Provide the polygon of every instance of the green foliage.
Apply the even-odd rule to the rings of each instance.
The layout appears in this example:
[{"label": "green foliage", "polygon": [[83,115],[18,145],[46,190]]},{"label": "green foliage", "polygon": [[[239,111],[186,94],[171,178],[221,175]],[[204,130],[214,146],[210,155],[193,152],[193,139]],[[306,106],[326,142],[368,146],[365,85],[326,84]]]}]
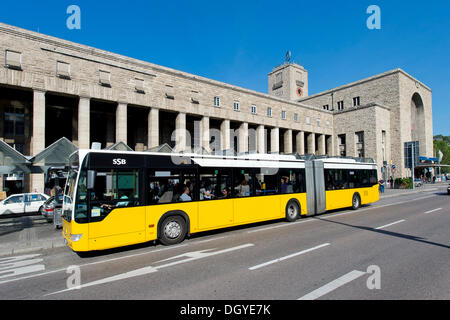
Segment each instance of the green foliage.
[{"label": "green foliage", "polygon": [[410,177],[408,178],[399,178],[395,179],[395,184],[396,188],[403,189],[412,189],[412,178]]},{"label": "green foliage", "polygon": [[[443,160],[442,158],[441,164],[443,164],[450,165],[450,136],[435,135],[434,138],[433,144],[434,148],[434,156],[436,156],[437,149],[438,150],[440,150],[443,154]],[[442,168],[442,173],[448,173],[450,172],[450,168],[444,168],[446,167]],[[438,154],[437,157],[439,157]]]}]

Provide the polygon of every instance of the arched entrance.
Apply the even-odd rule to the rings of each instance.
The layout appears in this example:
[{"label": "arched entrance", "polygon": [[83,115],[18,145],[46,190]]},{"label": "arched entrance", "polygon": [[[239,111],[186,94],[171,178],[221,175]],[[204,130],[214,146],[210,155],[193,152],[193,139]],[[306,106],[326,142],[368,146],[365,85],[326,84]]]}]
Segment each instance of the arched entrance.
[{"label": "arched entrance", "polygon": [[420,95],[417,92],[413,94],[411,101],[411,141],[419,141],[419,150],[421,154],[425,151],[425,118],[423,101]]}]

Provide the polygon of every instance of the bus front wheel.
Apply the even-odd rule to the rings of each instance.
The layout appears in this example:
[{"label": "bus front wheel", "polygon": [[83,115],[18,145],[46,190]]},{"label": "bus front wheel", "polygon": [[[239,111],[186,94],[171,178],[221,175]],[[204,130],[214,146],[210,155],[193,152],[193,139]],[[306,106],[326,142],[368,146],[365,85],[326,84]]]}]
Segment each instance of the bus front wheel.
[{"label": "bus front wheel", "polygon": [[292,222],[298,219],[300,215],[300,207],[296,200],[291,200],[287,203],[286,208],[286,217],[287,221]]},{"label": "bus front wheel", "polygon": [[161,225],[160,236],[160,240],[162,244],[167,245],[171,245],[179,243],[183,241],[186,235],[187,230],[185,221],[183,217],[176,215],[165,218]]},{"label": "bus front wheel", "polygon": [[361,201],[360,197],[358,193],[356,193],[353,195],[352,202],[352,208],[353,210],[357,210],[361,205]]}]

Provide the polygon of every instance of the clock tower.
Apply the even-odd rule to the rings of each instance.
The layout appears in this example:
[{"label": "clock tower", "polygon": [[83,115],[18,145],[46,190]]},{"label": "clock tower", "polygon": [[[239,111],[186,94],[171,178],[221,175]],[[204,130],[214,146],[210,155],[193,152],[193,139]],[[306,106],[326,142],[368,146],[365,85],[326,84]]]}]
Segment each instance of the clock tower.
[{"label": "clock tower", "polygon": [[306,70],[302,66],[295,63],[286,62],[282,65],[274,68],[272,72],[268,74],[268,94],[274,96],[293,101],[297,101],[300,99],[308,96],[308,71]]}]

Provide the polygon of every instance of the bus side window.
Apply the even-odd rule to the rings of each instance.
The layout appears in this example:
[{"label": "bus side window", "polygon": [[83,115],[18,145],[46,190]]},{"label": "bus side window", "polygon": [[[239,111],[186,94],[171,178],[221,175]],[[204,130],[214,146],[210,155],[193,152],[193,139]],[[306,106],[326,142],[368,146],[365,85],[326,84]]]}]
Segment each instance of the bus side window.
[{"label": "bus side window", "polygon": [[174,171],[161,169],[162,170],[153,170],[149,172],[149,203],[152,204],[170,203],[175,201],[181,194],[179,190],[180,177],[179,173]]},{"label": "bus side window", "polygon": [[256,175],[256,195],[270,195],[277,194],[279,191],[278,184],[279,186],[278,179],[278,174],[277,176],[278,169],[274,168],[260,168]]},{"label": "bus side window", "polygon": [[233,180],[234,180],[232,192],[233,192],[233,196],[240,197],[248,197],[252,195],[252,189],[253,182],[251,178],[252,174],[251,173],[251,169],[247,168],[238,168],[233,170]]}]

